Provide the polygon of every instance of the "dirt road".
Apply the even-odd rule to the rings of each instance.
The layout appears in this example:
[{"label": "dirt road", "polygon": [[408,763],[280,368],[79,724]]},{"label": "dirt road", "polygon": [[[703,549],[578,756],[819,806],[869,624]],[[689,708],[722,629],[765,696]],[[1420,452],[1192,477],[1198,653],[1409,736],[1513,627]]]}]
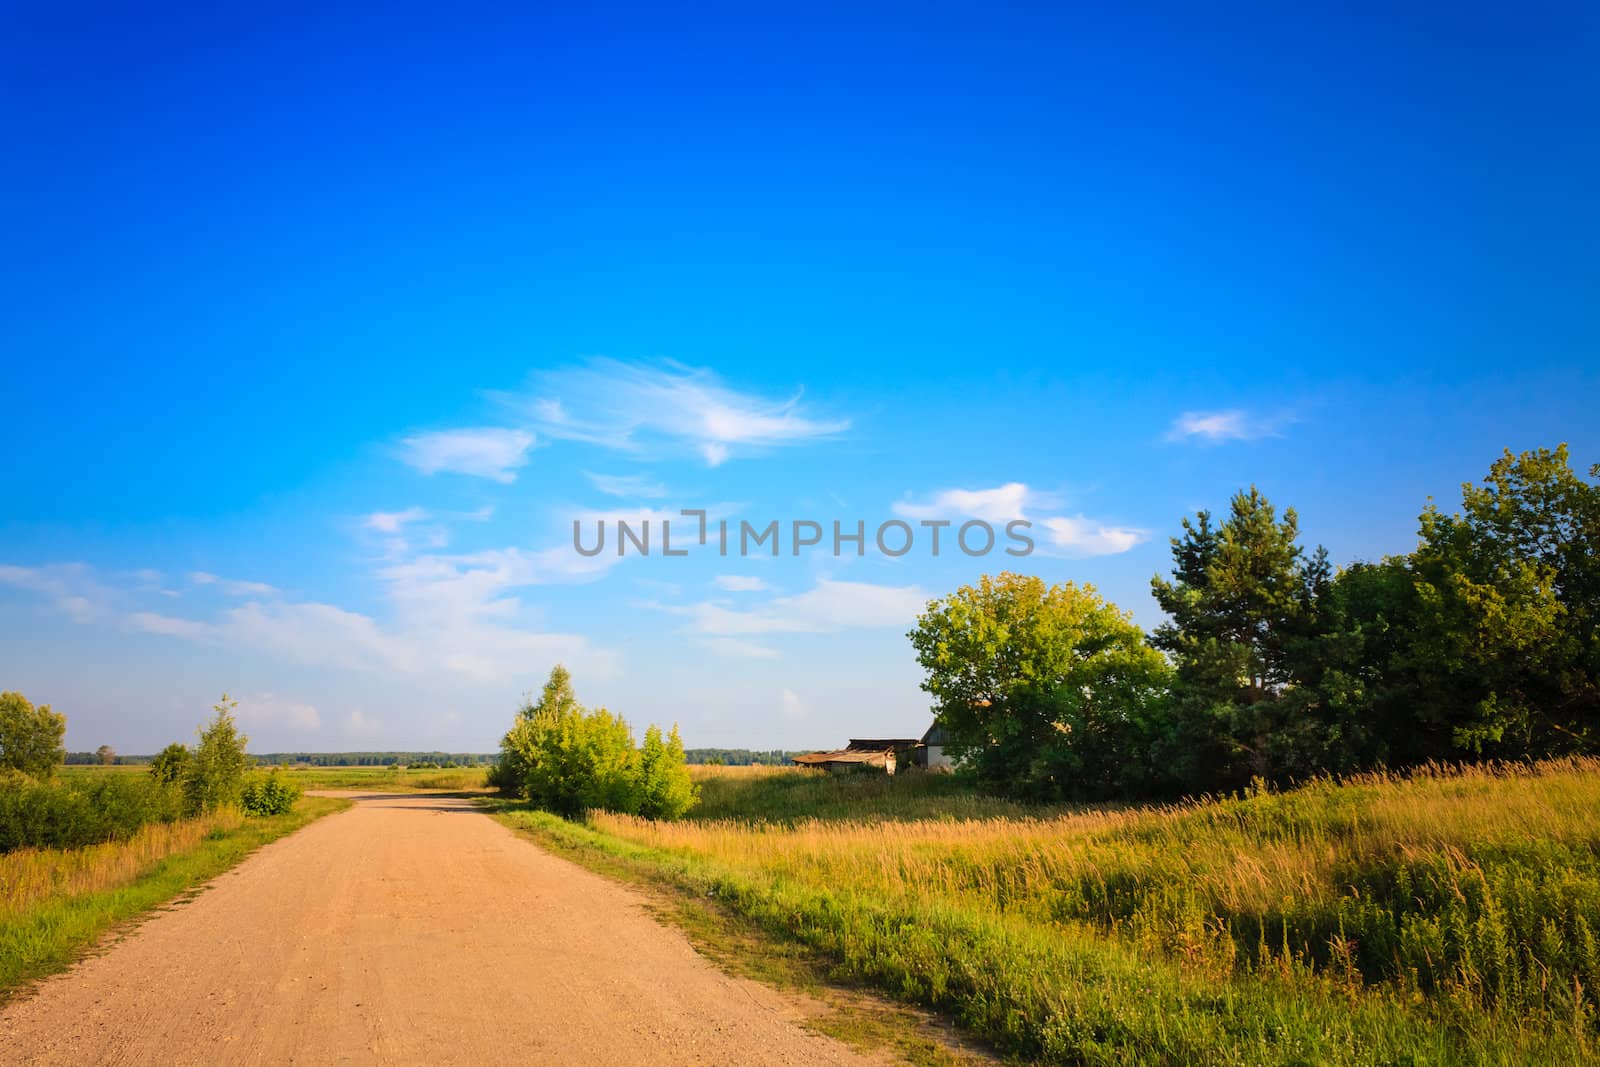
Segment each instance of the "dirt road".
[{"label": "dirt road", "polygon": [[780,993],[723,975],[697,955],[679,933],[656,922],[629,890],[550,855],[453,797],[367,795],[353,808],[267,846],[190,901],[155,916],[105,952],[42,984],[33,995],[0,1009],[0,1063],[204,1063],[588,1064],[687,1063],[759,1064],[856,1062],[849,1049],[799,1027],[799,1010]]}]

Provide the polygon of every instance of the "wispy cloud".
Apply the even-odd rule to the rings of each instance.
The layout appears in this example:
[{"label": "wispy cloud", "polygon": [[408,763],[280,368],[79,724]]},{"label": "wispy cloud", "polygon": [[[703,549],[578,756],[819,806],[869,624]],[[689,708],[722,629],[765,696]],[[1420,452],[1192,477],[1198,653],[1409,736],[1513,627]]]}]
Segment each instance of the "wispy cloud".
[{"label": "wispy cloud", "polygon": [[597,490],[608,495],[626,498],[639,498],[654,499],[668,496],[668,490],[665,486],[643,474],[625,475],[612,475],[584,472]]},{"label": "wispy cloud", "polygon": [[738,455],[811,441],[841,433],[850,427],[849,419],[811,416],[802,406],[800,392],[780,400],[731,388],[712,372],[672,363],[638,364],[598,358],[583,366],[539,375],[534,379],[531,396],[503,398],[548,438],[588,442],[619,450],[642,451],[655,447],[691,449],[713,468]]},{"label": "wispy cloud", "polygon": [[432,432],[411,436],[402,441],[402,455],[406,462],[424,474],[450,472],[485,478],[504,484],[516,481],[516,470],[525,465],[536,438],[532,432],[522,429],[483,427]]},{"label": "wispy cloud", "polygon": [[[228,605],[213,613],[177,613],[138,606],[139,588],[107,585],[83,564],[43,568],[0,567],[0,582],[34,591],[81,623],[101,622],[203,645],[260,653],[280,661],[395,676],[455,675],[490,681],[524,677],[533,665],[563,661],[603,677],[615,673],[617,656],[583,636],[534,629],[519,621],[520,605],[514,590],[526,585],[585,580],[569,568],[575,554],[563,549],[527,553],[511,549],[460,556],[424,555],[381,568],[376,576],[386,591],[390,610],[384,619],[329,603],[266,597]],[[271,588],[257,583],[236,583],[197,571],[191,578],[203,586],[238,587],[238,593]]]},{"label": "wispy cloud", "polygon": [[116,595],[115,590],[100,582],[90,567],[82,562],[31,567],[0,564],[0,584],[28,590],[47,599],[55,609],[80,625],[91,623],[107,614]]},{"label": "wispy cloud", "polygon": [[1079,516],[1073,517],[1062,516],[1043,519],[1041,523],[1046,532],[1046,542],[1070,557],[1087,557],[1120,554],[1148,540],[1150,536],[1149,531],[1132,527],[1112,526]]},{"label": "wispy cloud", "polygon": [[779,654],[775,649],[753,642],[729,637],[704,638],[699,644],[714,654],[731,658],[756,659],[769,659],[778,658]]},{"label": "wispy cloud", "polygon": [[190,581],[196,585],[214,587],[229,596],[248,597],[275,596],[278,592],[277,588],[265,583],[227,579],[207,572],[195,571],[189,575]]},{"label": "wispy cloud", "polygon": [[387,534],[399,534],[406,525],[427,519],[429,515],[428,510],[414,506],[403,510],[392,512],[373,512],[365,517],[363,524],[366,528]]},{"label": "wispy cloud", "polygon": [[318,709],[311,704],[282,698],[266,692],[240,698],[238,702],[238,715],[241,723],[251,729],[268,729],[285,728],[296,731],[309,732],[320,730],[322,723]]},{"label": "wispy cloud", "polygon": [[1137,527],[1118,525],[1079,515],[1043,514],[1061,509],[1062,501],[1059,494],[1037,490],[1017,481],[987,489],[942,489],[923,501],[902,500],[892,505],[892,510],[901,517],[920,520],[946,519],[955,522],[974,518],[996,525],[1018,520],[1029,521],[1042,532],[1036,535],[1037,550],[1044,554],[1079,558],[1123,553],[1149,539],[1149,531]]},{"label": "wispy cloud", "polygon": [[713,600],[684,605],[652,603],[647,606],[688,618],[691,631],[713,637],[737,637],[763,634],[832,632],[846,629],[909,626],[927,603],[928,595],[917,586],[890,586],[822,579],[809,591],[797,595],[773,598],[762,604],[736,608],[728,601]]},{"label": "wispy cloud", "polygon": [[1294,419],[1283,413],[1272,415],[1253,414],[1239,408],[1214,411],[1187,411],[1177,417],[1167,431],[1166,440],[1173,442],[1216,444],[1231,440],[1248,441],[1281,435],[1282,428]]},{"label": "wispy cloud", "polygon": [[786,688],[781,691],[780,710],[783,716],[792,721],[801,721],[807,718],[809,714],[809,708],[794,690]]},{"label": "wispy cloud", "polygon": [[718,575],[713,580],[716,585],[724,590],[736,592],[748,592],[761,591],[769,588],[761,578],[755,576],[735,575]]},{"label": "wispy cloud", "polygon": [[921,520],[946,519],[977,519],[993,523],[1004,523],[1012,520],[1029,518],[1028,511],[1059,506],[1058,497],[1054,494],[1039,491],[1017,481],[988,489],[970,489],[953,488],[940,490],[924,501],[903,500],[893,503],[892,510],[899,516]]}]

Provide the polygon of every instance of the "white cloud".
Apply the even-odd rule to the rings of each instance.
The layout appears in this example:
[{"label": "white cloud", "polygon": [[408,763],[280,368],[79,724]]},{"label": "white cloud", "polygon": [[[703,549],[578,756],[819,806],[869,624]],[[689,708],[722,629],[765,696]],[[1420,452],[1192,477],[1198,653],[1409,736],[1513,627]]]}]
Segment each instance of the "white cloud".
[{"label": "white cloud", "polygon": [[1280,435],[1283,425],[1293,420],[1290,416],[1283,414],[1268,416],[1249,413],[1239,408],[1215,411],[1190,411],[1182,413],[1172,424],[1166,435],[1166,440],[1174,442],[1195,442],[1213,444],[1231,440],[1247,441]]},{"label": "white cloud", "polygon": [[434,432],[415,435],[402,440],[405,461],[424,474],[451,472],[486,478],[505,484],[515,482],[517,469],[526,464],[529,451],[536,442],[535,435],[527,430],[485,427]]},{"label": "white cloud", "polygon": [[710,636],[731,637],[760,634],[830,632],[844,629],[909,626],[925,607],[929,596],[917,586],[899,587],[821,579],[814,588],[800,595],[775,598],[761,605],[746,609],[734,609],[726,601],[705,601],[688,605],[651,604],[647,606],[689,618],[692,631]]},{"label": "white cloud", "polygon": [[656,499],[664,497],[669,493],[665,486],[643,474],[625,475],[610,475],[585,472],[592,484],[601,492],[612,496]]},{"label": "white cloud", "polygon": [[1057,494],[1038,491],[1021,482],[1013,482],[989,489],[941,489],[925,502],[901,501],[892,505],[894,512],[902,517],[921,520],[942,519],[958,522],[964,519],[978,519],[997,527],[1019,519],[1044,529],[1042,554],[1082,557],[1116,554],[1126,551],[1149,539],[1149,531],[1137,528],[1110,524],[1083,516],[1038,515],[1039,511],[1057,510],[1062,502]]},{"label": "white cloud", "polygon": [[382,724],[380,720],[368,715],[361,710],[357,709],[351,711],[346,717],[344,728],[346,735],[356,738],[371,737],[381,732]]},{"label": "white cloud", "polygon": [[311,704],[280,698],[271,693],[261,693],[253,696],[240,698],[238,702],[238,713],[241,724],[253,729],[280,727],[302,732],[313,732],[321,729],[321,716],[316,707]]},{"label": "white cloud", "polygon": [[718,637],[704,639],[699,643],[708,650],[716,654],[731,658],[760,659],[772,659],[780,656],[776,650],[757,643],[728,637]]},{"label": "white cloud", "polygon": [[781,694],[781,712],[784,717],[792,721],[801,721],[807,718],[809,714],[809,709],[797,694],[792,689],[784,688]]},{"label": "white cloud", "polygon": [[397,512],[374,512],[366,516],[364,522],[364,527],[383,533],[398,534],[406,525],[426,519],[430,516],[424,508],[414,506]]},{"label": "white cloud", "polygon": [[189,575],[191,582],[196,585],[213,586],[228,595],[240,597],[261,596],[275,596],[278,591],[275,587],[265,583],[226,579],[207,572],[197,571]]},{"label": "white cloud", "polygon": [[742,592],[762,591],[768,588],[765,582],[760,578],[755,576],[733,575],[719,575],[714,578],[714,583],[719,587],[727,591]]},{"label": "white cloud", "polygon": [[424,555],[381,568],[376,574],[387,590],[392,616],[388,622],[327,603],[274,601],[246,603],[204,620],[145,611],[131,613],[126,621],[136,629],[206,644],[260,651],[285,661],[390,675],[415,676],[438,672],[491,681],[525,674],[531,665],[561,661],[604,677],[615,671],[615,654],[595,647],[583,636],[533,630],[517,624],[521,604],[511,592],[521,586],[574,579],[560,568],[576,555],[567,550],[528,554],[513,548],[458,556]]},{"label": "white cloud", "polygon": [[27,590],[45,597],[59,611],[78,624],[89,624],[105,616],[117,596],[116,591],[100,583],[85,563],[68,563],[31,567],[0,565],[0,583]]},{"label": "white cloud", "polygon": [[891,506],[895,514],[911,519],[976,519],[996,524],[1027,518],[1027,508],[1046,509],[1060,505],[1055,495],[1032,489],[1024,483],[1012,482],[994,488],[971,490],[956,488],[939,490],[926,502],[898,501]]},{"label": "white cloud", "polygon": [[850,428],[848,419],[811,417],[802,410],[799,394],[777,400],[731,389],[710,371],[674,364],[646,365],[599,358],[581,367],[548,373],[534,378],[534,398],[506,398],[512,405],[528,414],[546,437],[587,442],[623,450],[640,451],[657,444],[690,447],[714,468],[737,454],[806,442],[835,435]]},{"label": "white cloud", "polygon": [[1056,517],[1044,519],[1041,524],[1047,531],[1047,542],[1063,551],[1066,555],[1080,557],[1120,554],[1149,539],[1149,531],[1130,527],[1109,526],[1081,516],[1073,517]]}]

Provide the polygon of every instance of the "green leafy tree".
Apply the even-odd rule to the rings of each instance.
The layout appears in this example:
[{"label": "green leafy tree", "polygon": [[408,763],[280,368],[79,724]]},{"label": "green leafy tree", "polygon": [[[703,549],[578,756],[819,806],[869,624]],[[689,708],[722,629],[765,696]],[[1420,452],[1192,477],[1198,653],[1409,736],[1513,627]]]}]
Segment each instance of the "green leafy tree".
[{"label": "green leafy tree", "polygon": [[64,715],[52,711],[49,705],[34,706],[21,692],[0,692],[0,768],[7,768],[37,777],[49,777],[65,758],[63,743],[66,723]]},{"label": "green leafy tree", "polygon": [[[1430,707],[1431,714],[1445,716],[1460,747],[1475,753],[1537,756],[1594,749],[1600,740],[1600,484],[1589,483],[1572,472],[1567,445],[1513,454],[1508,450],[1493,464],[1482,484],[1464,483],[1462,512],[1447,517],[1431,506],[1424,514],[1416,567],[1420,594],[1445,625],[1424,616],[1415,660],[1424,669],[1431,654],[1461,665],[1450,686],[1453,708]],[[1590,469],[1590,478],[1600,478],[1599,464]],[[1434,675],[1421,681],[1424,686],[1440,681]]]},{"label": "green leafy tree", "polygon": [[640,752],[637,792],[639,814],[654,819],[679,819],[698,802],[698,790],[687,772],[685,751],[676,724],[664,739],[658,725],[651,725],[647,730]]},{"label": "green leafy tree", "polygon": [[1067,583],[1051,586],[1039,578],[1006,572],[931,602],[908,636],[927,675],[922,687],[934,697],[936,717],[948,732],[952,754],[990,788],[1018,795],[1047,799],[1151,792],[1161,780],[1148,755],[1165,726],[1164,697],[1171,669],[1128,615],[1100,598],[1092,587]]},{"label": "green leafy tree", "polygon": [[182,743],[174,742],[162,749],[152,760],[150,772],[155,779],[164,784],[174,784],[183,780],[192,755],[190,749]]},{"label": "green leafy tree", "polygon": [[199,740],[185,773],[184,788],[187,807],[193,814],[239,803],[245,773],[252,764],[246,750],[247,738],[238,732],[233,713],[237,704],[224,693],[219,703],[213,707],[214,717],[199,733]]},{"label": "green leafy tree", "polygon": [[512,728],[502,740],[499,759],[489,772],[488,784],[507,794],[526,796],[529,769],[528,756],[543,751],[547,733],[556,729],[559,724],[581,711],[573,689],[570,672],[560,663],[552,668],[539,700],[535,702],[525,699]]}]

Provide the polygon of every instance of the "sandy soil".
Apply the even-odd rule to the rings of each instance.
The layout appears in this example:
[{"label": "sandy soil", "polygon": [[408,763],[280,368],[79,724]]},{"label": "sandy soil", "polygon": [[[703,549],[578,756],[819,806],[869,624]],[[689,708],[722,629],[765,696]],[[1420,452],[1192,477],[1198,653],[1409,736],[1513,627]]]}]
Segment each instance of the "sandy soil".
[{"label": "sandy soil", "polygon": [[799,1027],[800,1008],[767,987],[725,976],[696,954],[679,933],[655,921],[632,892],[545,852],[453,797],[366,794],[355,806],[263,848],[191,900],[160,913],[108,948],[0,1010],[0,1063],[379,1063],[420,1064],[857,1063],[850,1049]]}]

